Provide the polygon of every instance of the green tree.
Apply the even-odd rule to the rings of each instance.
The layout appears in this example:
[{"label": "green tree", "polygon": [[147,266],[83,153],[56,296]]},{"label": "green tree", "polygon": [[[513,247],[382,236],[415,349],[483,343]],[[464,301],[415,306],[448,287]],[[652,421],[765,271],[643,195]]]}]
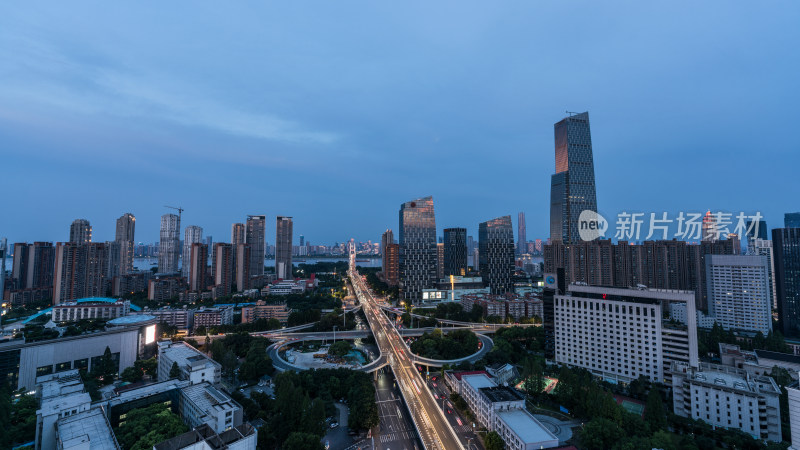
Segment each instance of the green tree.
[{"label": "green tree", "polygon": [[603,450],[611,448],[620,440],[624,437],[624,431],[613,421],[601,417],[593,419],[585,425],[583,429],[578,432],[578,435],[583,448],[591,450]]},{"label": "green tree", "polygon": [[142,372],[134,367],[132,366],[124,369],[121,375],[121,379],[126,382],[133,383],[142,380]]},{"label": "green tree", "polygon": [[145,407],[132,410],[128,412],[125,421],[121,423],[115,432],[117,439],[123,448],[130,450],[141,450],[150,449],[156,444],[188,431],[188,429],[178,416],[162,403],[158,403]]},{"label": "green tree", "polygon": [[499,434],[493,430],[487,434],[484,442],[487,450],[504,450],[505,446],[504,442]]},{"label": "green tree", "polygon": [[317,435],[308,433],[298,432],[292,432],[281,447],[286,450],[323,450],[324,446],[321,444],[320,439]]},{"label": "green tree", "polygon": [[655,431],[660,430],[665,430],[667,425],[666,416],[663,406],[659,389],[655,386],[653,386],[648,394],[645,408],[644,419],[649,426],[651,430]]},{"label": "green tree", "polygon": [[348,341],[342,340],[332,344],[328,350],[328,354],[335,357],[343,357],[351,351],[352,347],[351,343]]},{"label": "green tree", "polygon": [[181,372],[177,364],[177,362],[173,362],[173,363],[170,370],[169,377],[171,379],[175,379],[180,377]]}]

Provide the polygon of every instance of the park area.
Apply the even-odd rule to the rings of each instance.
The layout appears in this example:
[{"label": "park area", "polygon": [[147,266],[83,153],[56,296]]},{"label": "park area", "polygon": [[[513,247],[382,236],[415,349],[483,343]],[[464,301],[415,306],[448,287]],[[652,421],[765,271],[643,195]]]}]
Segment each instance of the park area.
[{"label": "park area", "polygon": [[[544,387],[542,391],[546,393],[551,393],[558,383],[558,379],[551,377],[544,377]],[[524,386],[525,380],[521,380],[515,387],[520,391],[524,391]]]}]

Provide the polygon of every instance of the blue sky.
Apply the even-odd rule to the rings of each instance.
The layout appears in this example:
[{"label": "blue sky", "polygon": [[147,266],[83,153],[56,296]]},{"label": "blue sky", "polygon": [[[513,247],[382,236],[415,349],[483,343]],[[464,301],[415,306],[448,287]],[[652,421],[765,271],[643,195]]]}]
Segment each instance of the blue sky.
[{"label": "blue sky", "polygon": [[[163,204],[184,206],[184,225],[200,225],[217,240],[229,240],[231,224],[250,214],[295,216],[295,235],[303,234],[313,243],[376,239],[385,228],[396,228],[400,202],[433,194],[439,228],[464,225],[475,235],[479,221],[526,211],[529,238],[548,237],[549,181],[554,168],[553,125],[568,111],[590,111],[599,209],[608,217],[623,211],[762,211],[771,227],[782,225],[783,212],[798,210],[800,147],[797,140],[800,55],[800,4],[791,1],[755,2],[568,2],[528,1],[497,2],[329,2],[19,2],[0,4],[0,185],[4,193],[0,233],[11,241],[67,240],[70,221],[81,216],[92,221],[96,240],[113,239],[114,220],[128,210],[137,216],[137,240],[156,241]],[[274,242],[274,225],[270,219],[266,239]]]}]

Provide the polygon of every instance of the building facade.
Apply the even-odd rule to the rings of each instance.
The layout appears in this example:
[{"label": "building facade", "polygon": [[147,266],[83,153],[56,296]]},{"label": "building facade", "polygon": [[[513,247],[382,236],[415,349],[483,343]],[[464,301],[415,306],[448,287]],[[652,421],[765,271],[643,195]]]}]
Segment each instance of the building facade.
[{"label": "building facade", "polygon": [[188,267],[187,273],[188,277],[189,290],[193,292],[199,292],[207,290],[209,285],[208,268],[207,264],[208,258],[208,248],[205,243],[195,242],[190,245],[189,250],[189,256],[184,262]]},{"label": "building facade", "polygon": [[384,271],[384,275],[389,286],[397,286],[399,283],[399,266],[400,248],[399,244],[393,243],[388,245],[387,246],[387,250],[386,261],[387,265]]},{"label": "building facade", "polygon": [[413,303],[421,302],[422,290],[432,288],[437,278],[437,265],[438,259],[434,205],[432,197],[428,196],[407,202],[401,205],[399,213],[399,243],[400,247],[399,268],[402,298]]},{"label": "building facade", "polygon": [[212,258],[213,294],[214,298],[230,295],[232,291],[233,275],[233,247],[227,243],[215,243]]},{"label": "building facade", "polygon": [[[265,246],[265,234],[266,216],[262,215],[248,215],[246,223],[246,228],[245,243],[250,246],[250,263],[249,261],[250,276],[260,276],[264,274]],[[240,243],[232,240],[232,244]]]},{"label": "building facade", "polygon": [[513,283],[512,278],[515,268],[513,230],[510,216],[503,216],[479,224],[479,265],[482,278],[493,294],[502,294],[513,291]]},{"label": "building facade", "polygon": [[770,296],[769,269],[767,260],[765,256],[729,255],[709,255],[706,264],[709,307],[709,314],[714,317],[714,321],[725,329],[761,332],[765,336],[772,331],[772,318]]},{"label": "building facade", "polygon": [[527,240],[526,233],[527,229],[526,225],[525,212],[519,212],[518,215],[517,250],[517,254],[521,255],[527,253]]},{"label": "building facade", "polygon": [[192,245],[196,243],[203,243],[203,231],[202,227],[191,225],[184,228],[184,238],[182,251],[181,274],[183,277],[188,279],[190,275],[191,265],[191,259]]},{"label": "building facade", "polygon": [[255,305],[245,306],[242,309],[242,323],[251,323],[263,319],[277,319],[284,325],[288,322],[288,318],[291,312],[291,310],[284,304],[268,304],[262,300],[258,300]]},{"label": "building facade", "polygon": [[53,306],[51,320],[56,323],[63,322],[72,322],[85,319],[104,319],[108,320],[128,315],[130,312],[130,301],[126,300],[120,300],[114,303],[100,302],[66,302]]},{"label": "building facade", "polygon": [[579,233],[579,217],[584,210],[597,211],[593,154],[588,112],[568,116],[554,125],[556,170],[551,179],[550,242],[575,243],[581,240]]},{"label": "building facade", "polygon": [[167,340],[158,342],[158,359],[157,378],[159,382],[171,379],[170,374],[173,364],[176,363],[181,374],[179,379],[190,381],[192,385],[207,382],[213,385],[220,385],[222,369],[221,365],[187,343],[180,341],[173,342]]},{"label": "building facade", "polygon": [[175,273],[179,272],[180,245],[180,216],[173,214],[166,214],[161,217],[158,268],[159,273]]},{"label": "building facade", "polygon": [[135,216],[130,213],[126,213],[119,217],[116,222],[115,241],[119,247],[119,275],[127,275],[134,272],[134,265],[135,225]]},{"label": "building facade", "polygon": [[53,304],[56,305],[64,301],[90,297],[101,297],[106,296],[106,292],[110,287],[110,281],[106,276],[106,269],[107,247],[102,243],[77,244],[71,243],[57,243],[55,250],[55,268],[53,294]]},{"label": "building facade", "polygon": [[70,233],[69,242],[76,244],[84,244],[92,242],[92,228],[89,221],[85,219],[75,219],[70,226]]},{"label": "building facade", "polygon": [[275,269],[277,278],[282,279],[289,279],[293,278],[292,252],[293,228],[293,222],[292,217],[278,216],[276,221]]},{"label": "building facade", "polygon": [[796,338],[800,337],[800,228],[772,229],[772,235],[778,315],[781,332],[787,337]]},{"label": "building facade", "polygon": [[672,376],[673,400],[674,414],[703,421],[717,427],[741,430],[758,440],[781,442],[780,389],[771,377],[752,377],[743,370],[709,363],[700,363],[699,367],[692,367],[684,363],[675,363],[671,366]]},{"label": "building facade", "polygon": [[222,325],[229,325],[233,324],[233,306],[221,306],[210,308],[202,307],[194,312],[194,330],[201,326],[206,327]]},{"label": "building facade", "polygon": [[[554,317],[555,361],[561,364],[583,368],[609,382],[629,382],[643,375],[655,382],[669,382],[669,365],[675,360],[697,368],[698,360],[696,314],[694,306],[694,297],[692,292],[649,289],[627,289],[574,285],[569,285],[566,293],[554,295]],[[681,302],[687,305],[687,325],[679,325],[664,319],[668,303]]]},{"label": "building facade", "polygon": [[382,270],[385,274],[388,267],[387,254],[387,246],[394,243],[394,237],[392,229],[388,229],[381,235],[381,248],[382,266]]},{"label": "building facade", "polygon": [[467,254],[467,237],[465,228],[447,228],[443,230],[444,238],[444,271],[443,276],[466,276],[468,265]]}]

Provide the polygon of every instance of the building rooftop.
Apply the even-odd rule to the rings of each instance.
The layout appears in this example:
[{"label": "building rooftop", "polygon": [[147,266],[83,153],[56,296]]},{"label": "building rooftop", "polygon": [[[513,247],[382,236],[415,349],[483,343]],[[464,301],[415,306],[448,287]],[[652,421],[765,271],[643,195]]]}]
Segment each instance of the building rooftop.
[{"label": "building rooftop", "polygon": [[477,374],[475,375],[463,375],[461,379],[462,381],[470,385],[473,389],[477,391],[483,388],[494,387],[497,385],[485,374]]},{"label": "building rooftop", "polygon": [[490,387],[480,388],[480,392],[487,397],[488,400],[493,403],[498,402],[507,402],[524,400],[524,396],[511,387],[505,386],[496,386],[494,387]]},{"label": "building rooftop", "polygon": [[544,427],[541,423],[525,410],[521,409],[513,409],[506,411],[497,411],[497,416],[503,420],[509,428],[513,430],[525,443],[538,443],[552,441],[558,442],[558,438]]},{"label": "building rooftop", "polygon": [[148,384],[140,387],[119,392],[117,396],[109,400],[109,407],[130,402],[175,389],[179,389],[190,385],[190,381],[183,381],[176,379],[172,379],[161,382]]},{"label": "building rooftop", "polygon": [[199,409],[206,412],[214,410],[225,410],[234,408],[238,408],[238,404],[225,394],[212,386],[208,382],[188,386],[182,389],[184,396],[188,399]]},{"label": "building rooftop", "polygon": [[144,314],[138,315],[132,315],[116,318],[107,322],[108,325],[113,326],[128,326],[147,323],[147,322],[156,320],[156,317],[150,315]]},{"label": "building rooftop", "polygon": [[453,372],[453,374],[452,374],[457,380],[461,381],[463,376],[472,375],[477,375],[482,374],[488,376],[489,376],[487,372],[485,371],[463,371],[459,372]]},{"label": "building rooftop", "polygon": [[187,366],[194,367],[204,366],[208,367],[221,366],[193,347],[183,342],[160,341],[158,344],[159,349],[159,353],[164,353],[171,360],[177,363],[179,367]]},{"label": "building rooftop", "polygon": [[59,413],[60,411],[76,409],[84,405],[89,405],[91,402],[91,397],[88,393],[80,391],[81,392],[71,392],[64,395],[58,395],[53,397],[42,399],[40,407],[37,413],[43,416],[48,416]]},{"label": "building rooftop", "polygon": [[796,364],[800,364],[800,356],[796,356],[792,354],[783,353],[763,350],[755,350],[756,356],[760,359],[764,359],[775,360],[790,363]]},{"label": "building rooftop", "polygon": [[[209,448],[213,450],[228,448],[230,444],[253,435],[256,431],[250,424],[246,423],[228,430],[218,435],[210,426],[204,424],[188,432],[168,440],[155,445],[153,450],[179,450],[189,448]],[[196,446],[200,443],[204,443],[206,446]]]},{"label": "building rooftop", "polygon": [[101,408],[96,408],[59,419],[56,425],[58,439],[61,443],[61,448],[66,449],[94,450],[120,449],[105,415]]},{"label": "building rooftop", "polygon": [[84,388],[78,369],[52,374],[39,377],[36,380],[38,387],[37,394],[42,400],[54,397],[65,395],[76,392],[83,392]]}]

